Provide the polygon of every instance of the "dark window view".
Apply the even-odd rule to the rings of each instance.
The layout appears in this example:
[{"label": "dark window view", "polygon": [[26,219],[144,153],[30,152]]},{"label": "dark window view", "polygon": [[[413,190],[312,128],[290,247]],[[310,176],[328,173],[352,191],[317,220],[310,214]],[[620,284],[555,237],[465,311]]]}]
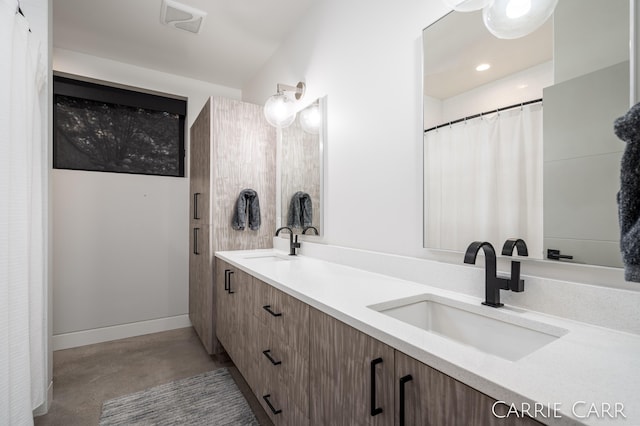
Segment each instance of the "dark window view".
[{"label": "dark window view", "polygon": [[[184,176],[184,116],[177,113],[136,106],[131,106],[56,93],[54,97],[54,168],[66,169],[173,176]],[[142,96],[146,95],[129,92]]]}]

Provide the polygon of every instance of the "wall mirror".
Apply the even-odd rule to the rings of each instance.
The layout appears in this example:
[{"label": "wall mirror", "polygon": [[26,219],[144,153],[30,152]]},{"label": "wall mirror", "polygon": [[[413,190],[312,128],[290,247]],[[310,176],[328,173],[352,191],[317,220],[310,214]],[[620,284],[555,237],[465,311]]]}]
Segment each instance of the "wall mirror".
[{"label": "wall mirror", "polygon": [[283,129],[279,133],[278,159],[279,173],[279,186],[280,190],[276,201],[277,205],[277,226],[289,226],[296,234],[317,235],[321,236],[323,231],[323,148],[326,143],[326,96],[315,100],[299,112],[293,124]]},{"label": "wall mirror", "polygon": [[462,252],[474,240],[489,241],[499,248],[507,238],[520,237],[528,243],[530,258],[586,264],[621,267],[616,197],[619,186],[619,167],[624,145],[613,133],[613,121],[628,110],[630,102],[629,44],[630,40],[629,0],[562,0],[558,4],[553,17],[532,34],[516,40],[501,40],[494,37],[484,27],[481,12],[463,13],[453,11],[423,31],[424,65],[424,247]]}]

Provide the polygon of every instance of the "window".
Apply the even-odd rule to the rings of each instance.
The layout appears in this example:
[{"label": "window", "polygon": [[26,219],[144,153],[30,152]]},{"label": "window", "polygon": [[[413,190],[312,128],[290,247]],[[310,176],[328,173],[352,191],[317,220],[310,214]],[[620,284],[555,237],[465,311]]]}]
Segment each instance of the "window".
[{"label": "window", "polygon": [[184,177],[186,100],[177,99],[82,81],[54,75],[53,96],[54,107],[53,158],[53,168],[94,171]]}]

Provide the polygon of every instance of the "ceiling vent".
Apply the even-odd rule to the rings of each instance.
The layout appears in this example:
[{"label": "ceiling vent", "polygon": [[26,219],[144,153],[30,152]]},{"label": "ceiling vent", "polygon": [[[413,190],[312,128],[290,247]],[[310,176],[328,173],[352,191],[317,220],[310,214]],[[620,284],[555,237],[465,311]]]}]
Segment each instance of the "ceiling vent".
[{"label": "ceiling vent", "polygon": [[162,5],[161,18],[161,22],[166,25],[193,33],[197,34],[201,31],[204,19],[208,13],[182,4],[172,0],[163,0]]}]

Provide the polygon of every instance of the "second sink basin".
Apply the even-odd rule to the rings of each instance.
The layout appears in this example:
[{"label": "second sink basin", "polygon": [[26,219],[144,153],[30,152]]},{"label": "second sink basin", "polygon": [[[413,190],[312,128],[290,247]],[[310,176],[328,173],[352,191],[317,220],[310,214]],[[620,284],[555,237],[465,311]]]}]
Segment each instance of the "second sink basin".
[{"label": "second sink basin", "polygon": [[261,253],[255,253],[244,256],[244,260],[245,259],[253,261],[266,262],[272,262],[289,261],[294,258],[291,256],[283,255],[273,252],[268,251]]},{"label": "second sink basin", "polygon": [[425,294],[419,296],[387,302],[371,306],[369,308],[424,330],[444,337],[511,361],[516,361],[550,343],[567,333],[565,329],[519,317],[514,312],[506,312],[482,306],[477,306],[431,294]]}]

